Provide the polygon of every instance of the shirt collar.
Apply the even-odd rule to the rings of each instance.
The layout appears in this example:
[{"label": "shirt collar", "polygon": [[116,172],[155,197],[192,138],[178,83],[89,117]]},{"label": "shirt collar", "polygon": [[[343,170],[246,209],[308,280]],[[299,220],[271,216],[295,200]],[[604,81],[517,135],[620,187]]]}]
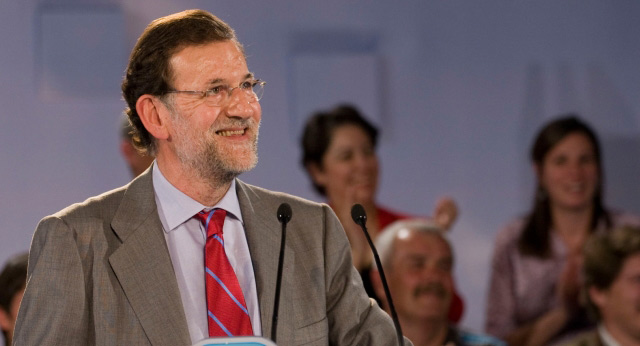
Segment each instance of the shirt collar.
[{"label": "shirt collar", "polygon": [[598,324],[598,333],[603,343],[603,345],[610,346],[620,346],[620,345],[607,330],[603,323]]},{"label": "shirt collar", "polygon": [[221,200],[215,206],[205,206],[185,194],[172,185],[164,176],[160,170],[156,162],[154,160],[152,172],[153,177],[153,186],[158,202],[158,207],[166,219],[166,227],[165,232],[170,232],[193,217],[197,213],[204,209],[222,208],[226,210],[229,215],[243,222],[240,210],[239,202],[237,196],[235,178],[232,182],[230,187]]}]

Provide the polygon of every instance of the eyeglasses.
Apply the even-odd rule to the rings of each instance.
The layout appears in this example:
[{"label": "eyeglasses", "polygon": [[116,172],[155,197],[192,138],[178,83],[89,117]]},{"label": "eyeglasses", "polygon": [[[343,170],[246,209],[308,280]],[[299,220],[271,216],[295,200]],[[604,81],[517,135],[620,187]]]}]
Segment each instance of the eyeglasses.
[{"label": "eyeglasses", "polygon": [[165,92],[165,94],[174,93],[178,93],[195,95],[205,100],[206,103],[211,106],[222,106],[226,104],[231,97],[234,90],[238,89],[242,91],[243,95],[247,97],[249,103],[257,102],[262,98],[264,91],[264,86],[267,82],[257,79],[255,80],[248,80],[243,82],[238,86],[232,88],[224,84],[213,87],[211,89],[203,91],[181,90],[172,90]]}]

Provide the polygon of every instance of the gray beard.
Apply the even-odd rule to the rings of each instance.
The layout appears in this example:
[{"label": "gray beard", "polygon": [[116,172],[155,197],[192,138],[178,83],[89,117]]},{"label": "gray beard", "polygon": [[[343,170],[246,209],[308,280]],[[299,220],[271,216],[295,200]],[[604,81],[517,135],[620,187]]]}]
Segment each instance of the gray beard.
[{"label": "gray beard", "polygon": [[220,158],[218,154],[219,153],[213,145],[208,146],[202,157],[190,162],[183,162],[190,166],[202,181],[207,181],[211,185],[217,185],[219,186],[228,184],[242,173],[246,172],[254,168],[257,163],[257,137],[256,141],[252,144],[251,155],[253,155],[252,162],[248,165],[244,167],[239,167],[229,164],[225,160]]},{"label": "gray beard", "polygon": [[[222,152],[215,141],[206,139],[212,138],[217,135],[210,130],[205,134],[196,138],[194,142],[189,145],[187,143],[184,129],[180,129],[182,139],[176,145],[176,153],[181,162],[186,166],[202,181],[207,182],[211,187],[216,188],[227,185],[234,179],[241,174],[254,168],[257,163],[257,150],[258,132],[256,129],[256,136],[251,144],[248,152],[241,148],[239,153],[227,152]],[[245,161],[249,161],[246,165],[234,160],[233,155],[250,155],[252,158],[245,158]],[[243,121],[236,122],[245,125],[253,120]],[[250,126],[259,129],[259,124]]]}]

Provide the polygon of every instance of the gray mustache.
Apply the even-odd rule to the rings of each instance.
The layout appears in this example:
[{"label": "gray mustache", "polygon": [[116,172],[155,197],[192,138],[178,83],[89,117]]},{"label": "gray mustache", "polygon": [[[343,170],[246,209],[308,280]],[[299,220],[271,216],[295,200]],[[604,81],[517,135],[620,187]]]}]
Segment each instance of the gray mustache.
[{"label": "gray mustache", "polygon": [[443,285],[439,283],[433,282],[434,283],[429,283],[425,285],[421,285],[416,288],[414,292],[414,296],[416,297],[423,294],[434,294],[440,298],[444,298],[446,297],[448,293],[444,286]]},{"label": "gray mustache", "polygon": [[256,122],[251,118],[233,118],[224,122],[224,124],[213,124],[210,129],[213,133],[214,132],[218,131],[219,129],[233,127],[247,127],[251,128],[256,126]]}]

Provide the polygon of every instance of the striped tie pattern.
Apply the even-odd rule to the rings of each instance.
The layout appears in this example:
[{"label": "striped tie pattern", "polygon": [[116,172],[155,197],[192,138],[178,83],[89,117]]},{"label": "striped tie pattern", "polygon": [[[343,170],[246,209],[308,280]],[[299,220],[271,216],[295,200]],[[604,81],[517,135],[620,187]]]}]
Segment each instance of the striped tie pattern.
[{"label": "striped tie pattern", "polygon": [[253,335],[251,323],[242,291],[234,271],[224,251],[223,226],[226,213],[225,209],[214,209],[208,212],[202,211],[194,216],[202,222],[207,232],[207,238],[205,248],[205,278],[209,335],[210,337],[223,336],[242,336]]}]

